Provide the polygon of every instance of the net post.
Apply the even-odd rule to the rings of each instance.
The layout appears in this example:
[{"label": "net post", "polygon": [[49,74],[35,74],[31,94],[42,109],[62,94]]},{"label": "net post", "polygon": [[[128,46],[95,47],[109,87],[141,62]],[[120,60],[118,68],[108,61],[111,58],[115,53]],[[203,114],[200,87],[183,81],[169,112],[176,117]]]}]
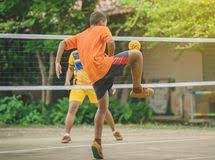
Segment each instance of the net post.
[{"label": "net post", "polygon": [[190,97],[190,120],[193,121],[194,119],[194,111],[195,103],[194,96],[194,92],[190,91],[189,93]]},{"label": "net post", "polygon": [[181,119],[185,118],[184,117],[184,113],[183,111],[184,105],[183,104],[184,100],[184,96],[185,95],[181,94],[179,96],[179,114]]}]

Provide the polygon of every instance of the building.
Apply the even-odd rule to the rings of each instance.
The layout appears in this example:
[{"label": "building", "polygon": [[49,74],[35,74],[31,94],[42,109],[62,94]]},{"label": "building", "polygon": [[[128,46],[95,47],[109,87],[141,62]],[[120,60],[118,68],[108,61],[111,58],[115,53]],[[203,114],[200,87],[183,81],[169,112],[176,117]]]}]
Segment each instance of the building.
[{"label": "building", "polygon": [[[144,54],[144,78],[149,82],[170,82],[168,81],[183,82],[214,81],[215,79],[215,52],[214,54],[215,45],[213,46],[206,45],[199,48],[194,46],[193,48],[189,49],[176,49],[176,45],[165,44],[163,43],[152,48],[148,50]],[[192,116],[190,114],[192,111],[191,105],[195,106],[193,112],[203,115],[207,115],[209,113],[215,112],[215,98],[213,93],[205,92],[205,95],[194,95],[189,91],[214,91],[214,87],[195,87],[193,88],[178,88],[166,90],[164,89],[160,89],[154,99],[149,101],[153,106],[158,113],[162,114],[166,113],[169,105],[173,114],[177,116],[183,116],[183,118],[188,119]]]}]

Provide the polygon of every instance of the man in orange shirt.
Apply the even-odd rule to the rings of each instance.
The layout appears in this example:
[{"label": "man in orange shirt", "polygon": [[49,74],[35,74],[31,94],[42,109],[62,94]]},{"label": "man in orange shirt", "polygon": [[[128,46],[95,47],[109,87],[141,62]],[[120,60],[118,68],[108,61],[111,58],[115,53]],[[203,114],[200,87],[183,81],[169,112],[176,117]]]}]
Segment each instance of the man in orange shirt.
[{"label": "man in orange shirt", "polygon": [[[123,69],[127,64],[131,66],[132,75],[133,83],[133,88],[130,94],[130,96],[137,98],[145,98],[153,94],[153,90],[149,88],[142,88],[141,83],[142,74],[143,66],[143,57],[141,52],[137,50],[131,50],[120,53],[114,56],[115,44],[111,33],[107,26],[107,19],[103,12],[96,11],[91,14],[90,19],[90,27],[82,32],[74,36],[72,36],[60,42],[57,54],[56,61],[56,73],[59,79],[61,72],[61,58],[63,54],[64,50],[68,50],[77,48],[82,65],[89,78],[93,84],[94,89],[98,100],[99,106],[97,112],[95,116],[95,138],[91,147],[94,157],[98,159],[103,159],[103,153],[101,144],[102,130],[104,122],[105,117],[109,103],[109,96],[108,91],[112,86],[114,81],[114,77],[122,73]],[[105,49],[107,45],[108,56],[105,53]]]}]

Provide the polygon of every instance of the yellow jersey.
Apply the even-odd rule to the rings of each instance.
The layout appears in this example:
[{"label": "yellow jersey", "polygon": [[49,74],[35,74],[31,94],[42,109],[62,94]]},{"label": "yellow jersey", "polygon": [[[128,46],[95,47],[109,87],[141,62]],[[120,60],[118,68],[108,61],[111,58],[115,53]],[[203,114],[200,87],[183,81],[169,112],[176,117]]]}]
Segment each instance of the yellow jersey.
[{"label": "yellow jersey", "polygon": [[80,85],[90,85],[92,84],[90,80],[89,80],[87,75],[85,71],[84,72],[83,67],[79,58],[78,51],[74,51],[70,54],[69,58],[69,62],[68,60],[69,65],[73,66],[74,68],[74,80],[75,84]]}]

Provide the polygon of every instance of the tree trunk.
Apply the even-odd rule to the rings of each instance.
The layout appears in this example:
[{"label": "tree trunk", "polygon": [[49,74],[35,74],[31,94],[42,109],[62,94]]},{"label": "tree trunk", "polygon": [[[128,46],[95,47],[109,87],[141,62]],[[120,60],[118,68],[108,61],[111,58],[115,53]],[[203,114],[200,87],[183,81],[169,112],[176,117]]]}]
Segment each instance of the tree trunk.
[{"label": "tree trunk", "polygon": [[[40,71],[42,80],[42,85],[46,85],[47,82],[46,69],[42,59],[43,59],[42,56],[43,55],[39,53],[35,54],[37,55],[37,58]],[[46,99],[46,91],[44,90],[42,90],[41,95],[41,99],[44,103]]]},{"label": "tree trunk", "polygon": [[[49,58],[49,73],[47,83],[47,85],[52,85],[53,81],[54,71],[54,61],[55,59],[54,54],[55,53],[51,52]],[[45,104],[50,104],[52,97],[52,90],[47,90],[46,93],[46,97]]]},{"label": "tree trunk", "polygon": [[[128,99],[129,93],[129,89],[128,88],[124,88],[123,90],[122,88],[122,92],[120,98],[120,103],[122,104],[126,104]],[[128,82],[128,80],[126,80],[125,79],[124,84],[127,84]]]},{"label": "tree trunk", "polygon": [[[120,97],[120,103],[122,104],[126,104],[128,99],[129,93],[129,89],[125,88],[123,89],[122,90]],[[130,67],[126,67],[125,69],[124,67],[123,76],[122,82],[125,84],[128,84],[129,80],[130,69],[132,69]]]}]

